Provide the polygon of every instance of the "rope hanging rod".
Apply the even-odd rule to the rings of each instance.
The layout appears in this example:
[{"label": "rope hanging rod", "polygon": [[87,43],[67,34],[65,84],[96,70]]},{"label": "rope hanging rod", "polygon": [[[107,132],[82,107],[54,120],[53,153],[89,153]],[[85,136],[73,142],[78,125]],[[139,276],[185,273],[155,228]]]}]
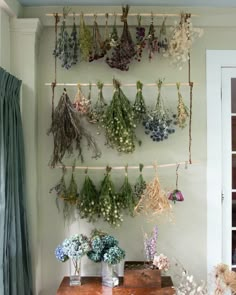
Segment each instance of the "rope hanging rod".
[{"label": "rope hanging rod", "polygon": [[[103,170],[107,168],[107,166],[75,166],[71,165],[71,166],[56,165],[55,167],[50,167],[53,168],[63,168],[70,169],[87,170],[85,169],[92,170]],[[149,165],[145,165],[144,164],[143,169],[151,169],[160,168],[173,167],[179,165],[185,165],[185,168],[187,168],[189,163],[189,161],[184,161],[182,162],[174,163],[155,165],[157,164]],[[111,170],[121,170],[130,169],[135,170],[140,169],[140,166],[111,166],[107,165],[113,169]],[[192,162],[191,165],[196,165],[201,164],[198,162]]]},{"label": "rope hanging rod", "polygon": [[[178,17],[181,15],[179,14],[158,13],[129,13],[128,16],[137,17],[137,16],[150,17],[154,16],[165,17]],[[93,16],[101,17],[106,16],[104,17],[111,16],[121,16],[124,14],[120,13],[83,13],[83,16],[88,17],[95,17]],[[66,17],[70,17],[81,16],[81,13],[70,13],[66,15]],[[49,13],[45,15],[49,17],[54,17],[56,13]],[[197,17],[200,15],[195,14],[191,14],[191,17]],[[60,17],[63,17],[63,14],[61,13],[56,14]]]},{"label": "rope hanging rod", "polygon": [[[60,83],[56,83],[56,86],[61,86],[74,87],[79,85],[82,86],[97,86],[97,84],[95,83]],[[126,83],[122,84],[121,82],[121,88],[122,86],[129,87],[136,87],[136,83]],[[143,83],[143,86],[152,87],[157,87],[157,84],[155,83]],[[174,86],[176,87],[176,83],[163,83],[162,87],[163,86],[165,86],[169,87]],[[103,86],[106,87],[113,87],[113,84],[111,83],[104,83]],[[187,82],[183,82],[179,84],[182,86],[187,86],[191,85]],[[45,86],[52,86],[52,83],[45,83]],[[194,85],[198,85],[198,83],[194,83]]]}]

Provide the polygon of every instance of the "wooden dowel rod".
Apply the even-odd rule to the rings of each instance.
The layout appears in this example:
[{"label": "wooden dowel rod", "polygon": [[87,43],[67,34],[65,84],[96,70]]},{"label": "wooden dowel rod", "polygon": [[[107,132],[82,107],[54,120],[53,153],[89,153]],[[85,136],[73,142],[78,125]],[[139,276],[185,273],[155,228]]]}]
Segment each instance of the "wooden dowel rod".
[{"label": "wooden dowel rod", "polygon": [[[128,16],[137,17],[139,14],[139,16],[148,17],[154,16],[165,17],[180,17],[181,14],[177,14],[159,13],[129,13]],[[102,17],[107,15],[110,16],[122,16],[122,13],[83,13],[83,16],[88,17],[94,17],[95,15],[99,17]],[[80,13],[70,13],[66,15],[66,17],[70,17],[79,16],[82,14]],[[55,13],[49,13],[45,15],[49,17],[54,17],[55,15]],[[195,14],[191,14],[191,17],[197,17],[200,15]],[[58,16],[63,16],[63,14],[58,13]]]},{"label": "wooden dowel rod", "polygon": [[[56,86],[62,86],[73,87],[78,86],[78,84],[81,86],[89,86],[89,85],[93,86],[97,86],[97,84],[96,83],[61,83],[57,83]],[[136,87],[136,83],[126,83],[122,84],[121,82],[121,88],[122,86],[129,87]],[[143,86],[152,87],[157,87],[157,84],[155,83],[144,83]],[[175,86],[176,88],[176,83],[163,83],[163,86]],[[103,86],[106,87],[111,87],[114,85],[111,83],[104,83]],[[187,82],[183,82],[179,84],[182,86],[189,86],[189,83]],[[50,86],[53,84],[51,83],[45,83],[45,86]],[[194,85],[198,85],[198,83],[194,83]]]}]

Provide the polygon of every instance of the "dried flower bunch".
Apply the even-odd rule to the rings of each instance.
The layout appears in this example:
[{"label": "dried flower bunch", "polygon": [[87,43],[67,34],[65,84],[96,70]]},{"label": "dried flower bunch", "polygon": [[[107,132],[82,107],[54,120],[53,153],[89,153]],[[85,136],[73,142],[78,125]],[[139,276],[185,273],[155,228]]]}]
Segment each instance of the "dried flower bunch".
[{"label": "dried flower bunch", "polygon": [[129,6],[127,4],[126,6],[122,6],[122,11],[123,13],[121,17],[121,21],[124,23],[122,35],[121,36],[118,44],[113,48],[111,58],[107,57],[106,61],[110,67],[119,69],[123,71],[127,71],[129,69],[129,65],[131,61],[135,54],[135,46],[132,39],[128,26],[127,19],[129,10]]},{"label": "dried flower bunch", "polygon": [[139,63],[141,61],[143,50],[145,49],[146,45],[145,27],[141,25],[141,17],[139,14],[137,17],[138,22],[138,26],[136,28],[136,48],[135,61],[136,59]]},{"label": "dried flower bunch", "polygon": [[137,203],[131,184],[129,182],[127,170],[127,165],[126,167],[125,178],[118,195],[118,201],[120,205],[121,208],[129,211],[130,216],[134,216],[134,210],[135,206]]},{"label": "dried flower bunch", "polygon": [[153,262],[155,254],[157,253],[157,246],[158,232],[158,228],[156,225],[153,229],[152,233],[149,236],[146,232],[144,235],[144,247],[147,261],[149,262]]},{"label": "dried flower bunch", "polygon": [[68,9],[64,8],[63,9],[63,19],[60,32],[57,41],[55,45],[55,48],[53,52],[53,55],[57,57],[61,60],[61,66],[64,68],[69,69],[75,62],[78,54],[77,47],[75,46],[75,42],[77,42],[77,34],[76,29],[73,25],[73,28],[71,38],[69,35],[66,28],[66,16],[68,13]]},{"label": "dried flower bunch", "polygon": [[101,217],[111,225],[115,227],[121,225],[119,224],[123,221],[121,213],[121,205],[119,201],[118,197],[115,191],[114,183],[112,182],[110,173],[111,169],[110,167],[107,167],[107,171],[101,185],[99,196],[100,212],[99,212]]},{"label": "dried flower bunch", "polygon": [[139,169],[140,173],[135,183],[134,188],[134,193],[136,200],[140,200],[140,199],[144,192],[146,188],[146,183],[143,177],[142,171],[144,166],[143,164],[139,164]]},{"label": "dried flower bunch", "polygon": [[189,54],[192,48],[192,45],[195,37],[199,37],[203,34],[203,30],[198,28],[193,28],[193,26],[191,20],[191,14],[181,13],[180,22],[176,24],[173,30],[172,35],[169,41],[169,44],[168,49],[164,55],[166,57],[170,57],[173,63],[177,65],[180,70],[182,69],[183,65],[189,58]]},{"label": "dried flower bunch", "polygon": [[147,110],[145,102],[142,91],[143,85],[143,83],[139,81],[138,80],[136,84],[137,86],[137,92],[133,107],[134,117],[135,122],[137,123],[141,123],[146,115],[147,111]]},{"label": "dried flower bunch", "polygon": [[133,110],[130,102],[124,94],[120,87],[120,83],[113,78],[114,92],[112,100],[110,104],[107,108],[105,113],[103,117],[102,124],[105,129],[106,133],[107,144],[113,148],[116,148],[119,152],[130,153],[134,152],[135,146],[135,127]]},{"label": "dried flower bunch", "polygon": [[228,265],[221,263],[222,264],[218,264],[215,268],[214,274],[215,278],[215,286],[214,295],[223,295],[229,292],[231,292],[231,294],[236,294],[236,274],[235,272],[230,270]]},{"label": "dried flower bunch", "polygon": [[159,53],[163,54],[167,51],[168,47],[168,41],[166,25],[166,21],[167,17],[164,17],[160,30],[158,44],[158,49]]},{"label": "dried flower bunch", "polygon": [[87,174],[87,170],[84,172],[86,173],[84,183],[81,190],[80,195],[80,199],[78,203],[77,204],[77,209],[78,207],[80,217],[88,219],[89,222],[93,222],[98,218],[99,210],[99,195],[93,182],[89,176]]},{"label": "dried flower bunch", "polygon": [[94,262],[99,262],[104,261],[104,262],[112,265],[117,264],[122,260],[125,258],[125,251],[119,247],[119,242],[112,236],[104,232],[95,229],[95,230],[92,231],[90,241],[91,245],[91,249],[87,254],[88,258]]},{"label": "dried flower bunch", "polygon": [[86,139],[88,147],[93,151],[93,157],[97,158],[101,156],[101,152],[99,150],[95,141],[91,135],[85,130],[81,124],[79,114],[75,109],[67,94],[65,89],[60,99],[58,104],[53,113],[53,119],[48,134],[52,133],[54,145],[52,158],[50,162],[51,166],[55,167],[56,164],[61,163],[64,156],[67,152],[70,156],[75,148],[78,152],[78,156],[83,160],[82,149],[82,144],[81,142],[83,137]]},{"label": "dried flower bunch", "polygon": [[186,127],[187,121],[189,117],[189,111],[183,100],[183,98],[180,92],[180,83],[176,83],[178,95],[177,115],[177,123],[179,127],[183,129],[184,128]]},{"label": "dried flower bunch", "polygon": [[163,254],[159,254],[161,255],[154,255],[153,264],[155,266],[159,269],[165,272],[167,272],[169,270],[170,266],[170,262],[168,258],[168,257]]},{"label": "dried flower bunch", "polygon": [[73,22],[73,26],[71,34],[71,40],[70,45],[72,53],[72,60],[71,64],[74,65],[79,61],[79,43],[77,31],[75,20],[75,16],[74,15]]},{"label": "dried flower bunch", "polygon": [[178,176],[178,171],[180,164],[177,164],[176,171],[176,187],[174,191],[173,189],[173,191],[169,193],[168,198],[170,200],[174,202],[174,204],[177,200],[179,202],[184,201],[184,197],[182,192],[178,189],[178,180],[179,174]]},{"label": "dried flower bunch", "polygon": [[207,288],[205,282],[203,281],[199,284],[195,281],[193,275],[189,275],[187,271],[183,270],[180,283],[179,284],[176,288],[175,286],[176,295],[189,295],[187,294],[196,295],[208,295]]},{"label": "dried flower bunch", "polygon": [[92,50],[90,53],[89,61],[91,62],[95,60],[97,60],[104,57],[106,53],[106,51],[104,47],[104,41],[103,41],[100,33],[98,24],[96,20],[97,17],[95,13],[94,17],[93,34],[93,43]]},{"label": "dried flower bunch", "polygon": [[156,52],[158,52],[158,38],[155,34],[155,30],[153,22],[153,15],[151,18],[151,25],[150,23],[148,34],[146,38],[147,40],[147,44],[148,54],[149,60],[151,60]]},{"label": "dried flower bunch", "polygon": [[82,60],[87,61],[89,61],[89,58],[92,51],[93,43],[93,39],[91,33],[89,29],[86,25],[84,20],[84,16],[83,13],[81,13],[80,18],[80,40],[79,44],[81,56]]},{"label": "dried flower bunch", "polygon": [[153,180],[148,183],[144,192],[136,207],[135,208],[135,212],[140,213],[145,213],[148,215],[159,215],[165,213],[170,213],[172,208],[172,207],[168,200],[166,193],[161,187],[157,173],[156,174]]},{"label": "dried flower bunch", "polygon": [[145,134],[149,135],[152,140],[158,142],[168,139],[169,134],[171,134],[175,132],[175,130],[173,126],[174,122],[168,110],[165,109],[162,98],[161,93],[161,89],[163,84],[163,80],[159,79],[158,83],[157,81],[158,93],[157,102],[155,108],[149,112],[143,122],[143,126],[145,127]]},{"label": "dried flower bunch", "polygon": [[75,94],[74,104],[73,104],[75,109],[81,114],[84,115],[88,114],[90,109],[91,104],[91,100],[84,95],[81,88],[81,86],[78,82],[78,87],[76,95]]}]

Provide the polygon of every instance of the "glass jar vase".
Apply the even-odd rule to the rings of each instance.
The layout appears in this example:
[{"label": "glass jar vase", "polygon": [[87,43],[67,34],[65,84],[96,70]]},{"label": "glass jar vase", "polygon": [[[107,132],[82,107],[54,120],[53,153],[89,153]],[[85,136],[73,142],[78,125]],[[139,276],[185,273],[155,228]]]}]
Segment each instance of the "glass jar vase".
[{"label": "glass jar vase", "polygon": [[73,258],[72,257],[70,264],[70,286],[77,286],[81,285],[81,259]]},{"label": "glass jar vase", "polygon": [[113,265],[103,262],[102,263],[102,285],[107,286],[112,288],[119,285],[119,279],[117,271],[117,265]]}]

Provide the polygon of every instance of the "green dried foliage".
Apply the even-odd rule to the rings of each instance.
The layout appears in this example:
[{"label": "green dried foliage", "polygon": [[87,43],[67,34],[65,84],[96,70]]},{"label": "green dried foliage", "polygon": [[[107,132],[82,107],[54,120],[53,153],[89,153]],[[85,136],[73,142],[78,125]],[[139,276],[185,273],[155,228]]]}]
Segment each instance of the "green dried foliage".
[{"label": "green dried foliage", "polygon": [[113,79],[114,88],[114,94],[112,100],[110,104],[107,108],[103,118],[103,127],[105,128],[106,134],[107,143],[110,147],[115,148],[120,152],[128,153],[132,153],[135,149],[135,128],[136,126],[134,122],[134,115],[133,111],[132,106],[129,101],[120,88],[120,84],[117,80]]},{"label": "green dried foliage", "polygon": [[98,215],[99,207],[99,196],[95,186],[90,177],[86,174],[83,186],[82,187],[80,194],[80,202],[79,202],[77,207],[79,210],[80,217],[88,219],[89,222],[93,222],[97,219]]},{"label": "green dried foliage", "polygon": [[79,45],[80,47],[81,56],[84,61],[88,61],[89,59],[90,54],[92,50],[93,39],[91,33],[89,29],[86,25],[84,21],[84,17],[82,12],[80,19],[80,41]]},{"label": "green dried foliage", "polygon": [[145,102],[142,91],[143,85],[143,83],[139,81],[138,80],[136,84],[137,86],[137,92],[133,107],[134,117],[135,122],[137,123],[141,123],[145,117],[146,116],[147,110]]},{"label": "green dried foliage", "polygon": [[123,221],[121,213],[121,205],[118,200],[118,197],[115,191],[114,185],[111,179],[111,176],[109,172],[109,169],[107,169],[107,172],[101,184],[100,194],[99,198],[100,202],[100,214],[104,219],[106,221],[111,225],[115,227],[120,226],[120,223]]},{"label": "green dried foliage", "polygon": [[101,156],[101,152],[99,150],[95,141],[91,135],[85,130],[81,124],[80,119],[78,112],[74,109],[73,105],[68,96],[65,90],[64,91],[54,112],[52,123],[48,133],[52,133],[53,137],[54,144],[53,153],[50,163],[53,168],[56,164],[61,163],[64,156],[66,152],[70,155],[72,154],[74,149],[78,151],[78,156],[83,162],[82,147],[82,141],[83,136],[86,139],[88,148],[90,148],[93,152],[93,157],[97,158]]},{"label": "green dried foliage", "polygon": [[95,16],[93,30],[93,37],[92,50],[90,54],[89,61],[91,62],[95,60],[97,60],[104,57],[106,53],[106,51],[104,47],[104,41],[103,41],[100,33],[98,24],[96,20],[96,14]]},{"label": "green dried foliage", "polygon": [[132,187],[129,181],[127,173],[126,173],[124,181],[119,193],[119,200],[120,206],[124,209],[128,209],[129,212],[131,216],[134,216],[134,209],[136,205],[136,202],[134,196]]},{"label": "green dried foliage", "polygon": [[146,183],[144,179],[142,174],[143,164],[140,164],[140,173],[134,185],[134,195],[136,200],[140,200],[141,196],[143,195],[146,188]]},{"label": "green dried foliage", "polygon": [[186,127],[188,118],[189,118],[189,111],[183,100],[183,98],[180,92],[180,83],[176,83],[178,94],[178,98],[177,115],[177,123],[179,127],[183,129],[184,128]]},{"label": "green dried foliage", "polygon": [[50,189],[49,193],[52,193],[54,190],[56,194],[56,205],[58,209],[58,211],[60,211],[59,204],[59,200],[62,199],[64,200],[65,199],[67,195],[67,191],[65,182],[64,171],[63,174],[61,178],[57,184],[53,187]]}]

